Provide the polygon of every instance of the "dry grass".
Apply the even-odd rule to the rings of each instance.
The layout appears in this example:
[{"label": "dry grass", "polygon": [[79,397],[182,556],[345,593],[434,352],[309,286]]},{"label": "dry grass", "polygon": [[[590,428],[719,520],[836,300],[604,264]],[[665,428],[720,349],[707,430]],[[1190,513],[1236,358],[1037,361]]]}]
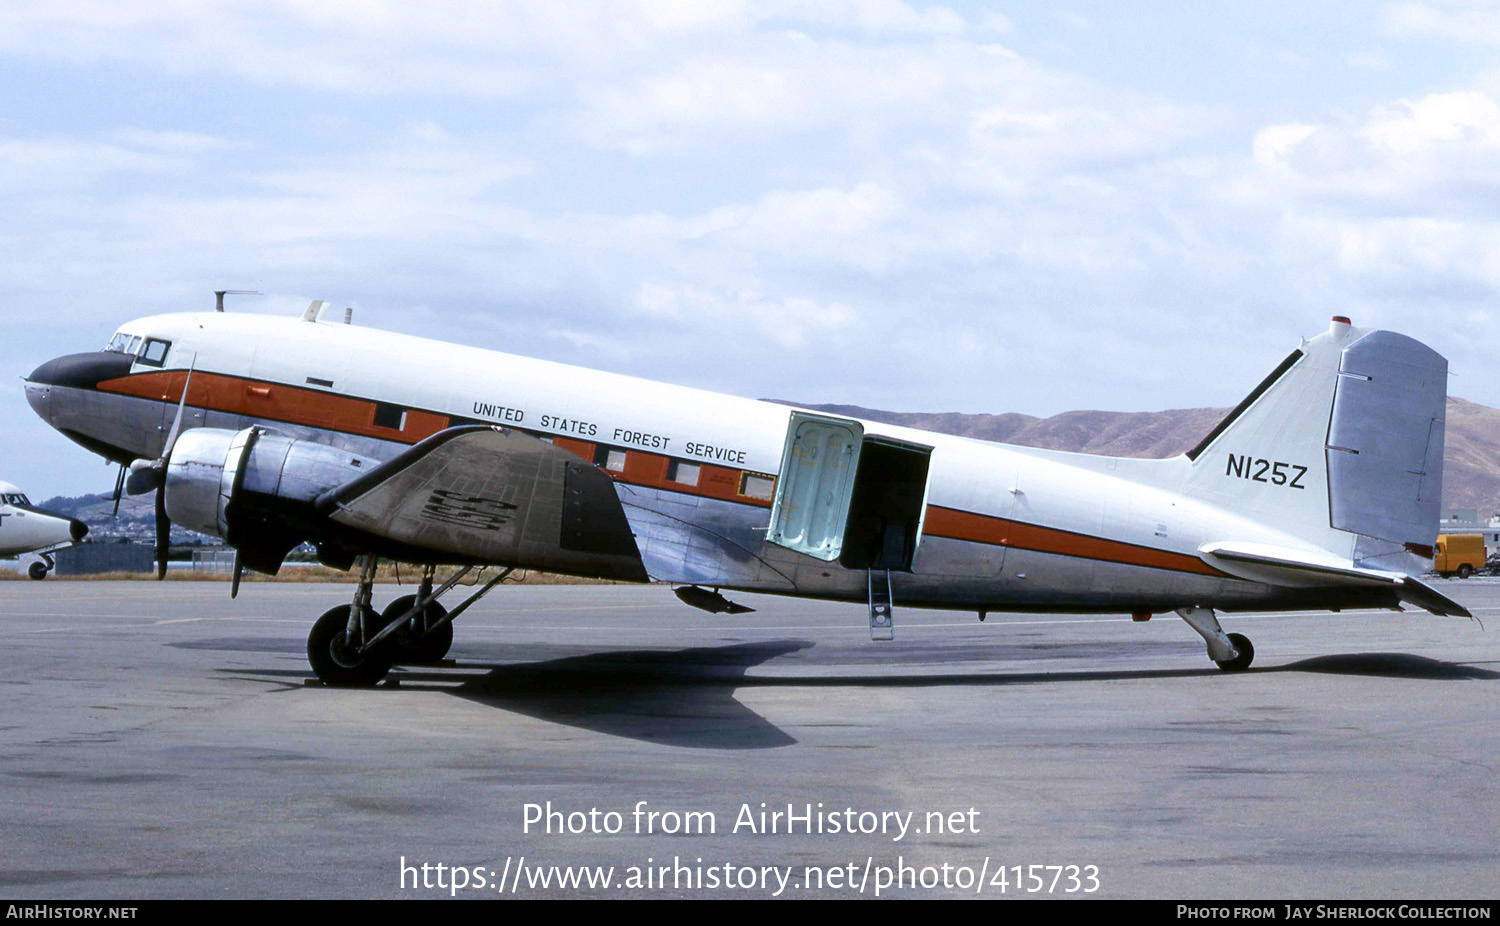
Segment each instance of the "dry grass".
[{"label": "dry grass", "polygon": [[[245,571],[243,582],[352,583],[358,580],[358,569],[343,571],[318,565],[307,567],[286,567],[275,577]],[[531,585],[603,585],[626,584],[611,580],[577,577],[537,571],[516,570],[506,581]],[[65,577],[54,572],[44,581],[155,581],[155,573],[115,572]],[[398,569],[388,564],[377,568],[376,582],[414,584],[420,579],[421,569],[404,565]],[[165,582],[228,582],[229,572],[197,571],[186,569],[173,569],[168,571]],[[33,581],[24,573],[0,567],[0,581]],[[478,579],[483,582],[494,575],[494,570],[488,567]],[[439,569],[439,581],[453,573],[452,569]],[[464,585],[474,580],[477,570],[464,580]]]}]

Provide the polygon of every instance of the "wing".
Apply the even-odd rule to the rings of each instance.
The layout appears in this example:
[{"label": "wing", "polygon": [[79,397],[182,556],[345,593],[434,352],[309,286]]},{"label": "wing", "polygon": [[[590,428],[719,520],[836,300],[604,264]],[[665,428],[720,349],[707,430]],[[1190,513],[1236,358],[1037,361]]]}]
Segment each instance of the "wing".
[{"label": "wing", "polygon": [[493,426],[463,426],[443,430],[367,473],[321,495],[317,509],[341,527],[387,541],[409,554],[416,550],[432,561],[513,565],[570,573],[582,572],[639,581],[648,580],[612,480],[599,469],[547,441],[515,431]]}]

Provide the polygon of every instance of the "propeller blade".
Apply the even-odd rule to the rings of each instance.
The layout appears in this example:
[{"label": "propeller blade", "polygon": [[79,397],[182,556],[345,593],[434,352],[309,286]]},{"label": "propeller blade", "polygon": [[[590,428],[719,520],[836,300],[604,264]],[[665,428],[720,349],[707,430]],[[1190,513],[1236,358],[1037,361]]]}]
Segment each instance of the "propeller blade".
[{"label": "propeller blade", "polygon": [[113,516],[117,518],[127,472],[125,464],[121,464],[114,489],[113,498],[114,505]]},{"label": "propeller blade", "polygon": [[196,352],[192,357],[174,420],[161,453],[161,461],[165,464],[169,457],[179,434],[192,377],[196,361]]},{"label": "propeller blade", "polygon": [[157,581],[163,580],[167,570],[167,559],[169,552],[170,528],[170,520],[167,515],[165,505],[165,492],[158,488],[155,500],[155,549],[157,561]]},{"label": "propeller blade", "polygon": [[[159,497],[165,483],[165,475],[171,452],[180,433],[187,398],[196,361],[196,353],[191,360],[173,423],[169,431],[160,457],[155,460],[137,459],[130,463],[128,477],[123,475],[125,493],[133,495],[138,495],[157,490]],[[119,497],[117,488],[116,499],[116,512],[118,508]]]},{"label": "propeller blade", "polygon": [[231,595],[232,600],[236,598],[239,590],[243,571],[240,552],[236,549],[233,564],[233,569]]}]

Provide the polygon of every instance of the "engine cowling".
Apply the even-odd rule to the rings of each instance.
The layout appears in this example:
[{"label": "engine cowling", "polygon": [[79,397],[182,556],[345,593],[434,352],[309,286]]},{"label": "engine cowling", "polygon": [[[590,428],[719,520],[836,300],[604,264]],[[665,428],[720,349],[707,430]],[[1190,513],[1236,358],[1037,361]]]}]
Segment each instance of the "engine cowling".
[{"label": "engine cowling", "polygon": [[189,529],[222,538],[238,550],[247,567],[274,574],[289,551],[305,540],[319,541],[323,521],[313,506],[319,495],[373,468],[380,462],[319,442],[294,438],[258,426],[236,432],[212,428],[194,428],[179,435],[168,460],[163,487],[165,510],[172,522]]}]

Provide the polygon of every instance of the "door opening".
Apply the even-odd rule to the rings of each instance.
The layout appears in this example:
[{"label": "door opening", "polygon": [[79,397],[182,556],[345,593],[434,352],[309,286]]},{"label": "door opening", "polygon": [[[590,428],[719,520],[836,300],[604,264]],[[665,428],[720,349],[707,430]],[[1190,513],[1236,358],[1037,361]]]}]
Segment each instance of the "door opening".
[{"label": "door opening", "polygon": [[866,437],[860,452],[839,562],[846,568],[910,571],[917,548],[925,506],[931,448],[878,437]]}]

